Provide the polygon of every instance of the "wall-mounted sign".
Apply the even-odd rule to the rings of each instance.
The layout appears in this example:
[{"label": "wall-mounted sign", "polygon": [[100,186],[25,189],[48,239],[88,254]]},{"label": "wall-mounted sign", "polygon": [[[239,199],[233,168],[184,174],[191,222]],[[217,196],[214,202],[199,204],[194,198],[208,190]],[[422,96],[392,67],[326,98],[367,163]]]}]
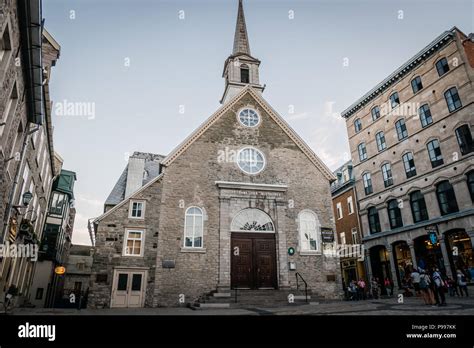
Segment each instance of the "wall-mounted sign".
[{"label": "wall-mounted sign", "polygon": [[175,261],[173,260],[163,260],[162,263],[162,268],[169,268],[167,269],[175,268]]},{"label": "wall-mounted sign", "polygon": [[289,247],[291,248],[288,248],[288,255],[292,256],[293,255],[295,254],[295,249],[293,247]]},{"label": "wall-mounted sign", "polygon": [[438,238],[436,232],[429,232],[428,237],[429,235],[429,239],[432,245],[433,245],[437,244],[438,240]]},{"label": "wall-mounted sign", "polygon": [[66,272],[66,268],[62,266],[59,266],[55,268],[55,273],[58,275],[62,275]]},{"label": "wall-mounted sign", "polygon": [[330,228],[322,227],[321,230],[322,242],[325,243],[333,243],[334,241],[334,231]]}]

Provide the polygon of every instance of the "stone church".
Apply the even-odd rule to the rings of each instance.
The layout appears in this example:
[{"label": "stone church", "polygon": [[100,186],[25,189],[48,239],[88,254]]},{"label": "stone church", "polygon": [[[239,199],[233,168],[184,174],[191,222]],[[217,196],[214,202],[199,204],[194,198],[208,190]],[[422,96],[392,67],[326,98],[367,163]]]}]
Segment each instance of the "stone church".
[{"label": "stone church", "polygon": [[239,0],[233,54],[226,59],[224,70],[225,88],[221,101],[221,107],[167,156],[135,152],[130,158],[127,166],[106,201],[104,214],[93,220],[91,231],[96,240],[89,301],[89,307],[150,307],[192,304],[210,296],[226,298],[236,289],[242,297],[246,291],[280,294],[286,299],[288,292],[301,293],[305,283],[313,296],[321,298],[338,298],[341,281],[336,258],[324,251],[335,247],[330,235],[335,230],[331,205],[330,182],[335,179],[332,173],[287,123],[262,97],[263,88],[259,79],[259,60],[251,55],[242,2]]}]

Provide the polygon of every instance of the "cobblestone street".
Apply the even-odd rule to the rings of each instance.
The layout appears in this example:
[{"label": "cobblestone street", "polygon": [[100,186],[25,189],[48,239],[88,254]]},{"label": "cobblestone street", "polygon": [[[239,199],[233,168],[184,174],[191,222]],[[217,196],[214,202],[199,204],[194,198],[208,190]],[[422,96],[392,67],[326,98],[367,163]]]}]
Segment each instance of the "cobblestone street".
[{"label": "cobblestone street", "polygon": [[186,308],[148,308],[126,309],[98,309],[94,310],[90,309],[81,310],[69,309],[33,309],[19,308],[14,311],[12,315],[381,315],[381,316],[392,315],[474,315],[474,297],[464,298],[451,298],[447,297],[447,306],[441,307],[424,305],[421,299],[417,298],[413,298],[405,299],[404,303],[398,303],[396,298],[360,301],[334,301],[317,304],[288,306],[273,308],[261,308],[257,307],[239,308],[193,310]]}]

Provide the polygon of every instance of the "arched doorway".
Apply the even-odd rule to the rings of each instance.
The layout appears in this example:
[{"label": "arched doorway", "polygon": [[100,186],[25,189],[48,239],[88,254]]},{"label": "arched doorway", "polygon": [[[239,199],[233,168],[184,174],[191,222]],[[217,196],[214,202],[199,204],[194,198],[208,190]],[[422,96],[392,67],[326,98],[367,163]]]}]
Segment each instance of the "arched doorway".
[{"label": "arched doorway", "polygon": [[415,252],[417,259],[417,266],[422,269],[431,271],[434,267],[439,268],[442,273],[445,274],[445,270],[444,261],[441,250],[439,240],[434,243],[430,240],[429,235],[423,235],[414,239],[414,246]]},{"label": "arched doorway", "polygon": [[456,229],[445,232],[445,238],[451,269],[454,276],[459,268],[469,280],[472,280],[474,273],[474,253],[472,247],[471,239],[464,229]]},{"label": "arched doorway", "polygon": [[277,289],[277,274],[276,251],[275,228],[271,218],[264,212],[258,209],[247,208],[241,211],[235,216],[231,224],[231,287],[245,289]]},{"label": "arched doorway", "polygon": [[384,279],[387,278],[391,279],[390,263],[388,254],[387,250],[384,246],[378,245],[370,248],[370,256],[372,272],[372,276],[377,279],[381,287],[381,294],[386,296],[387,292],[384,286]]},{"label": "arched doorway", "polygon": [[403,284],[408,280],[406,279],[410,276],[413,265],[410,249],[406,241],[399,241],[392,244],[395,263],[396,272],[397,280],[399,288],[402,288]]}]

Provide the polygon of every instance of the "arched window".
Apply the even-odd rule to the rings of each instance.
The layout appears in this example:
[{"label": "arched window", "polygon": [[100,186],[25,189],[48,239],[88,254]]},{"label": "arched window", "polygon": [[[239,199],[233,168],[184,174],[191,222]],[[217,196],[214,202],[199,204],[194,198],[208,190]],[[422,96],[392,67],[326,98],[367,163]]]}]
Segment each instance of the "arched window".
[{"label": "arched window", "polygon": [[363,179],[364,190],[366,195],[373,193],[373,188],[372,184],[371,175],[370,173],[364,173],[362,177]]},{"label": "arched window", "polygon": [[400,119],[395,123],[398,140],[402,140],[409,136],[408,135],[408,134],[406,126],[405,121],[404,119]]},{"label": "arched window", "polygon": [[384,150],[386,147],[386,142],[385,137],[383,131],[381,131],[376,134],[376,139],[377,147],[379,152]]},{"label": "arched window", "polygon": [[380,110],[379,106],[376,106],[372,108],[371,111],[372,120],[374,121],[380,117]]},{"label": "arched window", "polygon": [[429,104],[423,104],[419,109],[419,114],[420,120],[422,127],[425,127],[432,123],[432,117],[430,109],[428,105]]},{"label": "arched window", "polygon": [[427,220],[429,219],[428,213],[424,197],[421,191],[414,191],[414,192],[410,194],[410,202],[412,213],[413,219],[415,223]]},{"label": "arched window", "polygon": [[463,155],[465,155],[474,151],[474,144],[471,133],[470,127],[467,125],[463,125],[459,127],[458,127],[455,132],[459,147],[462,154]]},{"label": "arched window", "polygon": [[361,162],[367,159],[367,152],[365,143],[362,143],[358,145],[359,158]]},{"label": "arched window", "polygon": [[371,207],[368,209],[368,213],[369,229],[371,234],[381,232],[381,229],[379,217],[377,209],[375,207]]},{"label": "arched window", "polygon": [[458,212],[459,211],[454,190],[451,184],[447,181],[443,181],[437,185],[436,193],[437,193],[438,202],[440,209],[441,215],[446,215],[452,213]]},{"label": "arched window", "polygon": [[448,89],[444,94],[448,108],[449,111],[452,112],[462,107],[462,104],[457,90],[456,87],[451,87],[453,88]]},{"label": "arched window", "polygon": [[355,130],[356,133],[360,132],[362,128],[362,124],[360,119],[356,119],[354,122],[354,126]]},{"label": "arched window", "polygon": [[186,210],[185,217],[185,228],[184,235],[185,233],[184,247],[191,248],[203,248],[203,211],[198,207],[190,207]]},{"label": "arched window", "polygon": [[403,161],[406,175],[407,179],[417,175],[415,164],[414,160],[413,155],[410,151],[402,156]]},{"label": "arched window", "polygon": [[467,183],[469,192],[470,192],[471,199],[474,203],[474,170],[467,173]]},{"label": "arched window", "polygon": [[231,231],[236,232],[275,232],[273,223],[271,219],[266,213],[261,210],[252,208],[248,208],[241,211],[235,216],[231,224]]},{"label": "arched window", "polygon": [[400,103],[398,92],[394,92],[394,93],[390,95],[390,102],[392,109],[398,106]]},{"label": "arched window", "polygon": [[422,83],[421,78],[422,77],[418,76],[411,81],[411,85],[412,87],[413,93],[416,93],[423,88],[423,84]]},{"label": "arched window", "polygon": [[437,139],[433,139],[435,140],[430,141],[427,145],[428,152],[432,167],[433,168],[434,168],[443,164],[444,163],[443,158],[440,147],[439,141]]},{"label": "arched window", "polygon": [[400,208],[396,199],[393,199],[388,202],[388,213],[391,230],[392,229],[404,226],[403,225],[403,222]]},{"label": "arched window", "polygon": [[240,67],[241,78],[241,82],[244,83],[248,83],[250,82],[249,73],[249,69],[248,65],[244,64],[243,63]]},{"label": "arched window", "polygon": [[381,167],[382,169],[383,178],[384,186],[387,187],[393,185],[393,179],[391,167],[390,163],[386,163]]},{"label": "arched window", "polygon": [[448,62],[446,58],[442,58],[436,62],[436,67],[438,74],[440,77],[449,71],[449,67]]},{"label": "arched window", "polygon": [[320,229],[321,229],[319,220],[317,216],[314,212],[308,211],[302,211],[299,215],[299,227],[300,243],[301,251],[320,251],[319,241],[320,237]]}]

